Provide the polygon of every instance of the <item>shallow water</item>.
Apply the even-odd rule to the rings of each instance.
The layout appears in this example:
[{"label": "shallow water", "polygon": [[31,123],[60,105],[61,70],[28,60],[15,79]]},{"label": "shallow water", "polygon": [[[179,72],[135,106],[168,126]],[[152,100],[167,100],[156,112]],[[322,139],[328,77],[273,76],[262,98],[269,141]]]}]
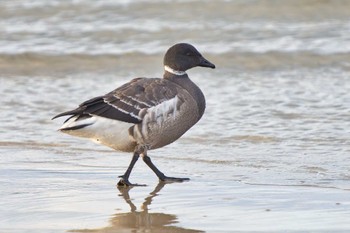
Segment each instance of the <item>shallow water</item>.
[{"label": "shallow water", "polygon": [[[350,96],[350,17],[348,1],[162,1],[83,1],[1,1],[0,6],[0,88],[2,95],[0,109],[0,192],[0,232],[244,232],[348,232],[350,228],[350,160],[349,122]],[[56,131],[63,120],[49,120],[57,113],[74,108],[84,100],[110,91],[132,78],[140,76],[153,77],[162,75],[162,57],[168,46],[180,41],[192,42],[218,68],[214,70],[198,68],[189,71],[189,76],[202,88],[207,100],[207,110],[201,121],[178,141],[166,147],[149,153],[156,165],[168,175],[192,178],[189,182],[170,184],[158,184],[156,177],[142,162],[138,162],[131,176],[131,181],[149,185],[130,189],[116,189],[117,176],[123,174],[132,156],[114,151],[86,140],[67,136]]]}]

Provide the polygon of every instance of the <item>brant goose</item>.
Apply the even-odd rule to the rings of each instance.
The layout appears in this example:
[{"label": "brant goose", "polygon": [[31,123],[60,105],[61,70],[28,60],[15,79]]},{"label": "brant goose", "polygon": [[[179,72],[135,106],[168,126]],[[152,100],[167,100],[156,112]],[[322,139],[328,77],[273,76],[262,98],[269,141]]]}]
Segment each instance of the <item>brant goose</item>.
[{"label": "brant goose", "polygon": [[107,94],[93,98],[82,103],[76,109],[59,114],[52,119],[64,116],[70,116],[59,130],[70,135],[88,138],[119,151],[128,152],[133,152],[133,156],[129,166],[118,183],[119,186],[137,186],[129,181],[129,177],[134,165],[140,156],[143,160],[153,171],[161,181],[180,181],[190,180],[186,178],[178,178],[165,176],[152,162],[147,154],[148,150],[156,149],[174,142],[196,123],[201,119],[205,109],[205,98],[198,86],[189,79],[186,70],[197,66],[215,68],[214,64],[205,59],[192,45],[185,43],[178,43],[169,48],[164,57],[164,73],[163,78],[136,78]]}]

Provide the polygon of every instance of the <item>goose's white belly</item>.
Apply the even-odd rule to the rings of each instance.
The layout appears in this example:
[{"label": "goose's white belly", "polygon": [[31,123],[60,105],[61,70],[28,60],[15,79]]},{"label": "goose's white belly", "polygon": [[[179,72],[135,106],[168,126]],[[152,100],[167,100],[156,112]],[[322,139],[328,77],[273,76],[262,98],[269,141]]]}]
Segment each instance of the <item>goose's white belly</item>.
[{"label": "goose's white belly", "polygon": [[74,136],[88,138],[96,142],[107,146],[120,151],[130,152],[134,151],[136,144],[135,140],[129,135],[129,128],[135,124],[123,122],[102,117],[97,116],[93,116],[83,120],[74,121],[77,119],[74,117],[72,118],[63,125],[61,129],[68,127],[72,127],[86,124],[90,124],[83,128],[75,130],[64,130],[63,132]]}]

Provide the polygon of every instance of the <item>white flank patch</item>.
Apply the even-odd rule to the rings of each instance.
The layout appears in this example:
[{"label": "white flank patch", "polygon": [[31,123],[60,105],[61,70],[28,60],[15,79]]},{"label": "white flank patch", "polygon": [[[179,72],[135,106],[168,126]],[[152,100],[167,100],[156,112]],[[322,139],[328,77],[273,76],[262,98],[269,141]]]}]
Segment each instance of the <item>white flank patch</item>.
[{"label": "white flank patch", "polygon": [[174,120],[176,116],[178,97],[176,96],[173,98],[168,100],[148,109],[147,108],[147,113],[143,119],[142,124],[142,133],[145,134],[147,133],[147,124],[150,122],[154,122],[156,121],[159,126],[161,126],[168,116],[170,114],[172,114]]},{"label": "white flank patch", "polygon": [[181,71],[175,70],[168,66],[164,66],[164,68],[166,71],[175,75],[181,76],[186,74],[186,73],[185,71]]}]

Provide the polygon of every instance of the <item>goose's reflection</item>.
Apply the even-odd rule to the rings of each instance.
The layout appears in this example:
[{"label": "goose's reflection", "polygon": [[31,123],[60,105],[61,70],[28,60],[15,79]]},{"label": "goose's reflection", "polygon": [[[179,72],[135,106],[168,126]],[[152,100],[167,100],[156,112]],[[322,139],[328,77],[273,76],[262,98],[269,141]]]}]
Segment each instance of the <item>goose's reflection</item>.
[{"label": "goose's reflection", "polygon": [[166,182],[160,182],[155,188],[144,200],[141,206],[141,210],[138,211],[136,207],[131,200],[129,192],[132,188],[128,187],[118,187],[120,192],[120,196],[127,202],[130,207],[130,212],[122,213],[118,213],[113,216],[110,221],[110,225],[106,227],[98,229],[71,230],[71,232],[98,232],[102,233],[127,232],[146,232],[165,233],[169,232],[182,233],[187,233],[204,232],[202,231],[182,228],[182,227],[171,226],[171,224],[178,223],[176,215],[161,213],[149,213],[148,211],[154,197],[156,197],[161,190],[165,186]]}]

